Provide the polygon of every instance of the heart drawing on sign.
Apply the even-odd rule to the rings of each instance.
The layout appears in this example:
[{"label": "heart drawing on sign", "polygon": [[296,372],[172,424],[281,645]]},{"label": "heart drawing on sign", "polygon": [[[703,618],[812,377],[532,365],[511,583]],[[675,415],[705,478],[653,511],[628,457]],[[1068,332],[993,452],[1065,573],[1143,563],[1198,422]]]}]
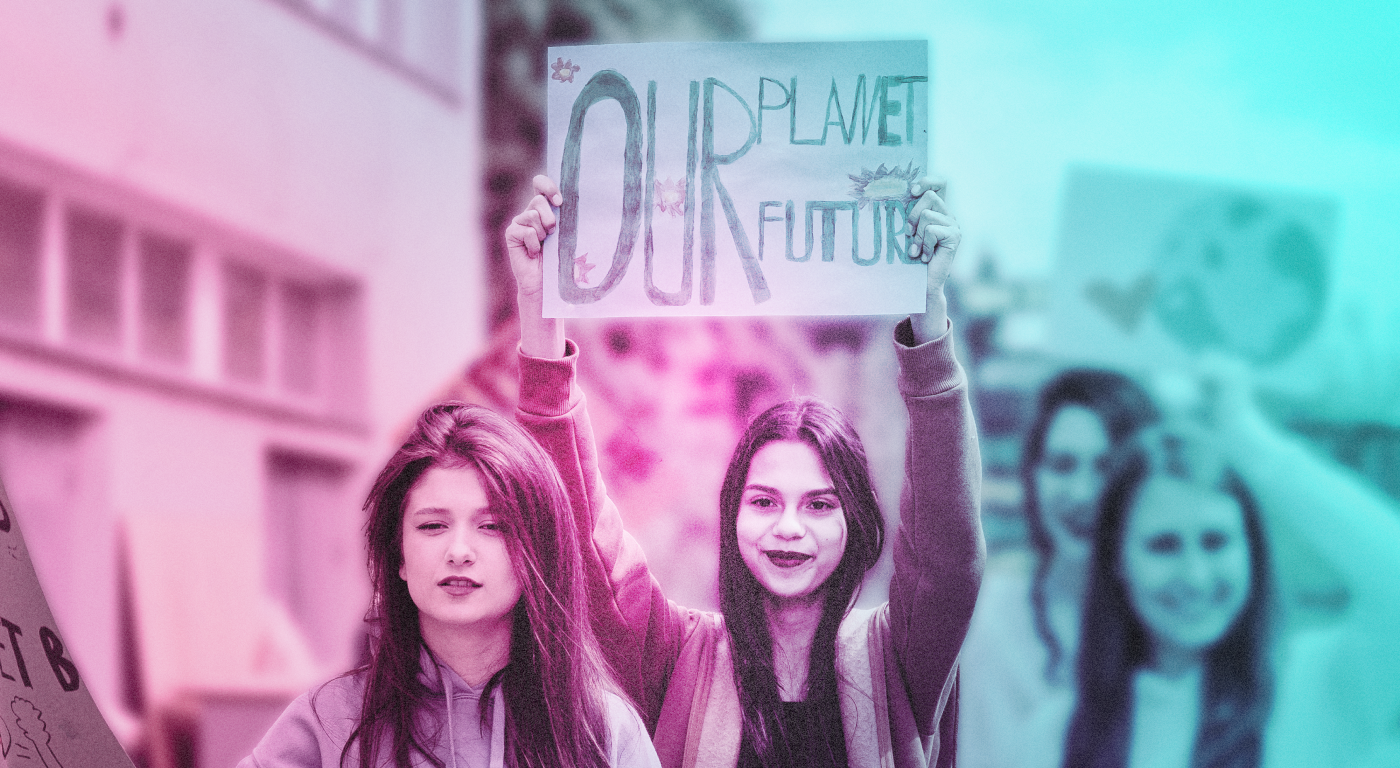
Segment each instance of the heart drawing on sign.
[{"label": "heart drawing on sign", "polygon": [[1131,334],[1135,332],[1146,310],[1153,300],[1156,290],[1156,278],[1150,271],[1134,281],[1126,288],[1120,288],[1107,280],[1096,280],[1087,283],[1084,288],[1085,299],[1098,308],[1112,321],[1126,333]]}]

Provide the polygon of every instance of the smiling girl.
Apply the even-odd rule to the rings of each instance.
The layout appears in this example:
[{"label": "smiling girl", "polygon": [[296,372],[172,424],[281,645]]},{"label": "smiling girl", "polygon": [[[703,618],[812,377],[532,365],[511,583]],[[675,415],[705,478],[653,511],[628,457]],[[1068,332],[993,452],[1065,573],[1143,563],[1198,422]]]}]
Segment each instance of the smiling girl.
[{"label": "smiling girl", "polygon": [[[1343,471],[1321,462],[1307,448],[1272,428],[1238,392],[1229,406],[1217,408],[1219,454],[1192,429],[1150,430],[1119,459],[1104,492],[1095,540],[1078,657],[1077,702],[1063,753],[1064,766],[1089,768],[1259,768],[1398,765],[1400,746],[1395,724],[1400,711],[1400,522],[1393,504]],[[1346,591],[1330,614],[1277,634],[1277,606],[1271,542],[1284,534],[1302,537],[1333,569]]]},{"label": "smiling girl", "polygon": [[503,766],[655,766],[658,762],[638,715],[617,693],[591,630],[586,610],[580,536],[568,512],[568,498],[551,461],[519,427],[481,407],[449,402],[425,410],[408,440],[382,470],[366,502],[369,567],[373,590],[370,664],[299,697],[281,716],[241,768],[366,768],[424,766],[443,768],[499,768]]},{"label": "smiling girl", "polygon": [[564,338],[562,321],[542,318],[541,244],[555,227],[560,194],[551,179],[536,177],[536,195],[504,235],[517,282],[521,335],[519,419],[559,465],[582,529],[593,531],[588,570],[595,628],[628,693],[639,703],[664,766],[920,766],[952,764],[956,731],[957,655],[975,602],[984,555],[978,508],[980,463],[964,375],[954,356],[943,288],[961,235],[934,183],[916,183],[908,251],[927,263],[927,311],[897,325],[894,338],[901,369],[898,385],[910,414],[905,481],[889,602],[873,610],[852,610],[856,590],[882,550],[885,535],[862,444],[850,425],[834,408],[813,399],[798,399],[772,407],[749,424],[729,464],[720,495],[720,615],[686,609],[666,600],[605,490],[583,394],[574,380],[579,350]]}]

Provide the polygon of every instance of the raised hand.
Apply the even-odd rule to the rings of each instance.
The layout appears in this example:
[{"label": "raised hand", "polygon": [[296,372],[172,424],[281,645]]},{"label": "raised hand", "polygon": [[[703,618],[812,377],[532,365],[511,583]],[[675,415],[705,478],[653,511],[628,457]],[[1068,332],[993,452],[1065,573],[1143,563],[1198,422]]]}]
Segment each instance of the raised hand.
[{"label": "raised hand", "polygon": [[532,183],[536,193],[523,211],[514,218],[505,231],[504,239],[517,287],[517,308],[520,321],[521,352],[532,357],[559,358],[565,355],[564,329],[562,321],[543,317],[543,280],[542,251],[543,241],[556,229],[558,218],[553,208],[562,204],[562,196],[555,182],[547,176],[537,174]]},{"label": "raised hand", "polygon": [[907,242],[909,256],[927,264],[927,305],[925,314],[912,316],[915,338],[920,344],[945,333],[947,323],[947,306],[944,288],[951,272],[951,266],[962,236],[960,227],[949,211],[942,196],[946,188],[946,180],[925,177],[913,183],[910,192],[918,198],[909,213],[908,228],[912,233]]},{"label": "raised hand", "polygon": [[558,219],[552,207],[562,204],[562,197],[555,182],[546,176],[538,174],[533,180],[533,186],[536,193],[524,210],[514,218],[505,231],[505,242],[518,292],[523,297],[532,297],[540,295],[543,288],[541,255],[543,242],[556,226]]}]

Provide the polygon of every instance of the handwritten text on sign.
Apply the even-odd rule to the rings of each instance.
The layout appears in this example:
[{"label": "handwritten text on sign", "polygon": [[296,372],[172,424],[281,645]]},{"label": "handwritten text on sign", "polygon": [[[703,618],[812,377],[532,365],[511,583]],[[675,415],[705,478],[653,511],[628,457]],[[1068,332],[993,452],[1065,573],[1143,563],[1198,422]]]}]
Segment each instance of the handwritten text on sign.
[{"label": "handwritten text on sign", "polygon": [[559,182],[564,199],[557,235],[545,243],[546,315],[559,317],[706,315],[892,314],[923,310],[923,268],[907,257],[904,242],[910,183],[927,173],[927,44],[922,42],[806,44],[648,44],[556,47],[549,50],[547,171]]}]

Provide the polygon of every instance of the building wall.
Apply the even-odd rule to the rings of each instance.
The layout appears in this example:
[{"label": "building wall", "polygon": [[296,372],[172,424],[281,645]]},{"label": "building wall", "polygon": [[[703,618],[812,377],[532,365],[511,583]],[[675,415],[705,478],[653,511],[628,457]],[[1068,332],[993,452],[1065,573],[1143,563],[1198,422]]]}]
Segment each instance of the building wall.
[{"label": "building wall", "polygon": [[[413,416],[484,344],[482,237],[479,228],[477,4],[438,0],[205,0],[199,3],[20,0],[0,8],[0,190],[0,230],[22,233],[0,243],[0,295],[13,311],[0,313],[0,467],[57,619],[94,695],[109,713],[160,706],[187,690],[291,691],[349,665],[356,655],[367,597],[360,529],[363,492]],[[122,633],[122,579],[130,582],[135,634]],[[148,265],[183,264],[173,283]],[[162,262],[153,243],[173,243],[175,256]],[[97,258],[74,257],[91,246]]]}]

